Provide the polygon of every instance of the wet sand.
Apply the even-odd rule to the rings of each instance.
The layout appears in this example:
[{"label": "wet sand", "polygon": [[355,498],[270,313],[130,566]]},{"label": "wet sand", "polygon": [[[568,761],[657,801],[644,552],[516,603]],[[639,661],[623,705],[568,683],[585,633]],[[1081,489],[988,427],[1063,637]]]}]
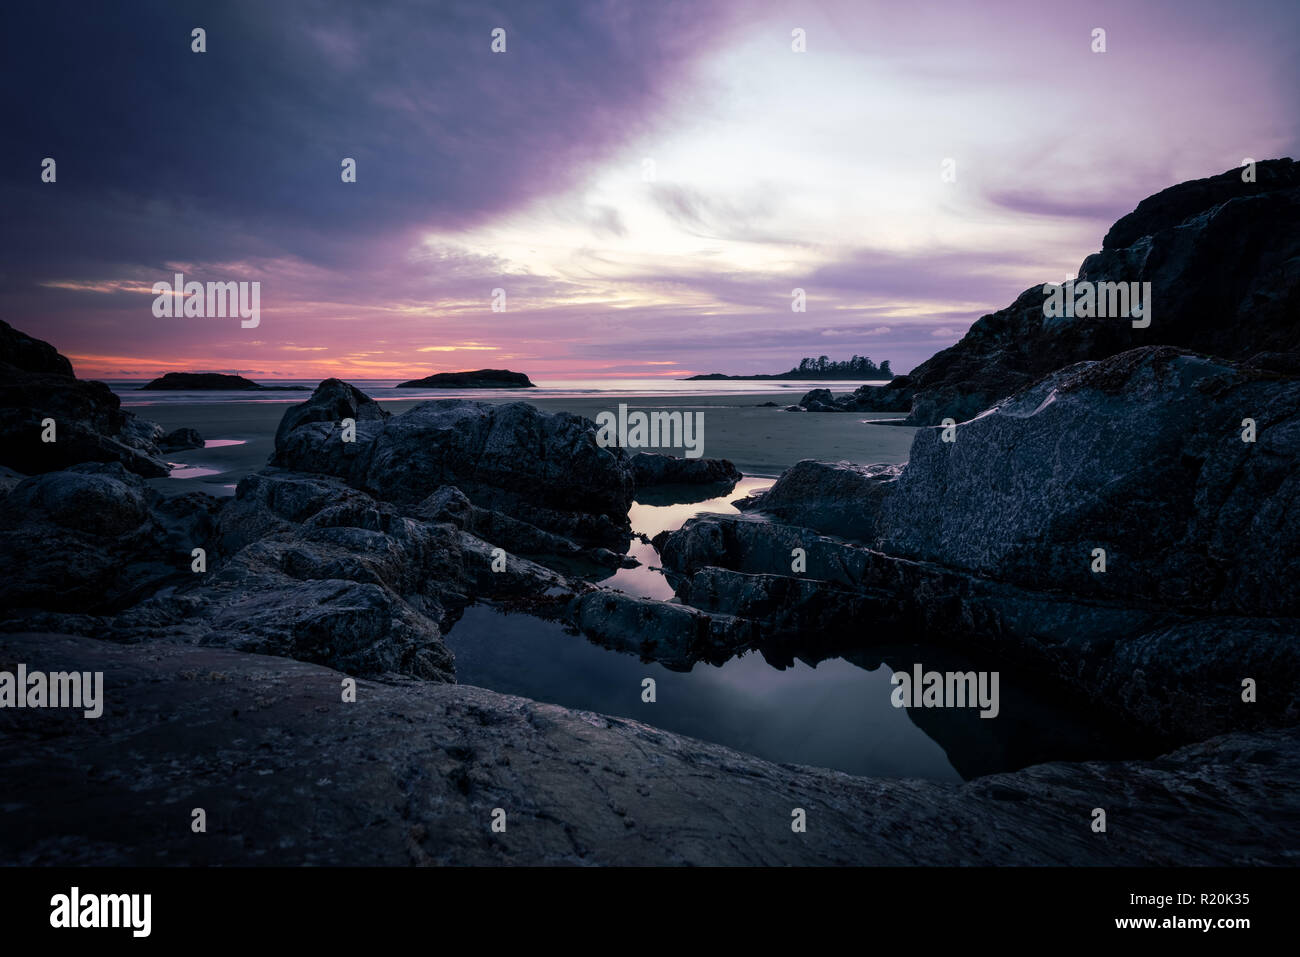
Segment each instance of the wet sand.
[{"label": "wet sand", "polygon": [[[915,429],[909,427],[865,424],[866,419],[903,418],[898,413],[801,413],[761,406],[771,395],[730,395],[641,397],[589,396],[528,400],[546,411],[568,411],[594,419],[602,410],[617,413],[618,403],[626,403],[629,410],[703,412],[703,456],[730,459],[746,476],[773,477],[803,458],[864,464],[906,461]],[[240,440],[243,444],[172,453],[170,460],[190,468],[213,471],[188,478],[151,479],[151,484],[169,494],[197,488],[215,494],[231,494],[239,478],[266,465],[273,451],[275,431],[289,403],[218,402],[187,405],[162,404],[131,409],[140,416],[157,422],[169,430],[184,426],[195,427],[206,440]],[[384,409],[397,414],[419,403],[414,401],[385,401]],[[495,404],[511,399],[484,399]],[[664,451],[679,455],[681,449]]]}]

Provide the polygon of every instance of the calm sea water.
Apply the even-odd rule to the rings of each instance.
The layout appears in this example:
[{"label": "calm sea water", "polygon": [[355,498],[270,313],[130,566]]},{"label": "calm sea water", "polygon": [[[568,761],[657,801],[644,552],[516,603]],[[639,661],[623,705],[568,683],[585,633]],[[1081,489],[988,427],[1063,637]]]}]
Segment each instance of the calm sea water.
[{"label": "calm sea water", "polygon": [[[448,398],[562,398],[600,395],[617,396],[756,394],[787,395],[789,404],[813,388],[827,388],[835,392],[849,392],[864,384],[885,384],[832,380],[725,380],[691,381],[657,378],[643,379],[571,379],[537,380],[535,389],[436,389],[396,388],[401,379],[367,380],[348,380],[355,386],[378,401],[401,401]],[[123,406],[134,407],[164,404],[251,403],[295,403],[306,400],[321,380],[264,380],[265,385],[288,386],[291,390],[267,392],[223,390],[169,391],[140,391],[145,380],[108,380],[107,384],[122,400]]]}]

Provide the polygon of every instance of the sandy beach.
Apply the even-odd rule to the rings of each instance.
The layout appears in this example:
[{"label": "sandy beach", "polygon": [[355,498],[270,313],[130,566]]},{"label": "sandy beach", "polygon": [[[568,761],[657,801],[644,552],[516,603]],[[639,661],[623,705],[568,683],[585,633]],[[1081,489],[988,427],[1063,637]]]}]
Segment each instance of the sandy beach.
[{"label": "sandy beach", "polygon": [[[738,395],[734,394],[637,397],[592,396],[530,399],[490,398],[486,402],[526,401],[546,411],[566,411],[594,419],[600,411],[615,411],[619,403],[627,403],[629,409],[699,411],[704,413],[703,456],[730,459],[746,476],[774,478],[798,460],[848,461],[861,464],[906,461],[915,428],[865,423],[867,419],[903,418],[898,413],[799,413],[759,405],[772,399],[770,394]],[[275,430],[290,403],[214,402],[190,404],[160,404],[132,408],[137,414],[171,429],[185,426],[196,428],[206,441],[238,441],[244,443],[175,453],[170,461],[185,466],[170,478],[151,480],[152,485],[170,494],[197,488],[215,494],[232,494],[239,477],[265,465],[273,452]],[[418,405],[418,401],[385,401],[385,409],[396,414]]]}]

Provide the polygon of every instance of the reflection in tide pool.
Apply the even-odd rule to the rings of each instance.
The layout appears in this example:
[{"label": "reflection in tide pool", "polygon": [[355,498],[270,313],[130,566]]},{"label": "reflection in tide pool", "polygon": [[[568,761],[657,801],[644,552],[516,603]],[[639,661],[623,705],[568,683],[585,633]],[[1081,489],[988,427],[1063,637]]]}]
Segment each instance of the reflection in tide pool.
[{"label": "reflection in tide pool", "polygon": [[[671,672],[657,663],[643,663],[635,656],[603,649],[556,623],[520,614],[507,614],[485,604],[470,607],[445,637],[455,655],[458,682],[574,708],[635,719],[659,728],[720,744],[776,762],[833,768],[862,775],[960,781],[942,748],[913,723],[907,712],[890,705],[890,669],[886,666],[869,671],[838,658],[821,662],[814,668],[798,661],[785,670],[774,669],[756,652],[733,658],[720,667],[699,663],[688,673]],[[642,678],[656,679],[657,702],[641,702]]]},{"label": "reflection in tide pool", "polygon": [[[762,478],[745,478],[736,484],[734,489],[723,496],[693,503],[657,505],[634,502],[629,511],[629,518],[633,531],[651,539],[660,532],[679,529],[688,519],[705,513],[740,514],[731,502],[771,487],[775,480]],[[634,538],[627,553],[641,562],[637,567],[621,569],[598,584],[638,596],[664,600],[672,599],[675,592],[658,569],[660,558],[654,546]]]},{"label": "reflection in tide pool", "polygon": [[[457,681],[551,703],[639,720],[670,731],[724,745],[777,762],[827,767],[864,775],[961,780],[941,748],[911,721],[907,713],[890,705],[889,668],[864,669],[839,658],[823,661],[814,668],[800,661],[781,671],[771,666],[756,651],[731,659],[720,667],[699,663],[688,673],[673,672],[656,663],[643,663],[635,656],[602,648],[556,623],[520,614],[507,614],[487,604],[471,607],[445,637],[456,656]],[[649,538],[704,513],[737,514],[731,502],[772,486],[774,480],[746,478],[724,496],[688,504],[634,504],[628,514],[633,530]],[[629,551],[642,565],[620,570],[600,584],[637,595],[666,601],[674,592],[658,568],[659,556],[653,546],[634,539]],[[648,676],[656,680],[657,702],[642,703],[642,680]]]},{"label": "reflection in tide pool", "polygon": [[171,470],[168,477],[175,479],[190,479],[221,474],[222,470],[218,469],[196,466],[188,466],[183,464],[179,464]]}]

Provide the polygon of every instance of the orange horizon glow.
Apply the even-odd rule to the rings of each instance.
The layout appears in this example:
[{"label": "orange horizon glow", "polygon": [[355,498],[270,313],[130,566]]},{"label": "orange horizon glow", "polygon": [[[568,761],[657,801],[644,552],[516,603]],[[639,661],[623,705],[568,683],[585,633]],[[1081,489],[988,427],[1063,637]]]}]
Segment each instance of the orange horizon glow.
[{"label": "orange horizon glow", "polygon": [[[243,376],[255,380],[323,380],[328,378],[373,380],[416,379],[443,372],[466,372],[492,368],[522,372],[532,379],[584,379],[681,378],[708,373],[678,367],[670,360],[630,362],[621,365],[653,367],[643,371],[635,369],[610,369],[608,361],[532,360],[529,368],[518,368],[519,363],[491,362],[466,365],[392,361],[350,362],[276,362],[276,372],[255,372],[266,360],[228,358],[216,366],[210,358],[188,357],[165,359],[82,353],[66,353],[78,378],[146,382],[170,372],[213,372]],[[127,374],[124,369],[150,367],[154,372]]]}]

